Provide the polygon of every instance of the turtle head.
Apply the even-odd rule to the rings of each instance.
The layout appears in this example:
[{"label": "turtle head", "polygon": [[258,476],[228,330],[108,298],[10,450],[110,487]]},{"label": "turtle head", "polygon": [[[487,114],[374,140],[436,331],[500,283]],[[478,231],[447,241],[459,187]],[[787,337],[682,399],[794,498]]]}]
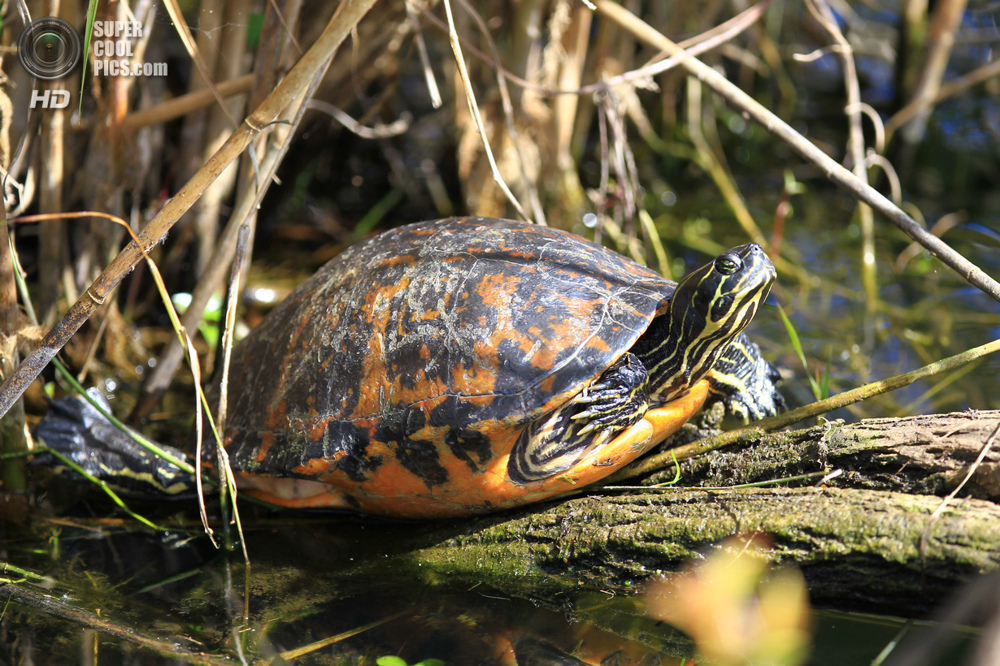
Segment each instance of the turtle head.
[{"label": "turtle head", "polygon": [[765,300],[776,277],[775,267],[760,246],[754,243],[748,243],[731,249],[685,277],[679,285],[671,301],[670,316],[674,323],[681,323],[680,333],[689,345],[700,339],[705,345],[717,340],[724,344],[732,340],[749,324],[761,303]]},{"label": "turtle head", "polygon": [[662,316],[666,320],[659,330],[659,339],[648,353],[652,355],[646,366],[650,368],[650,394],[659,400],[668,401],[685,392],[689,386],[708,374],[715,362],[736,336],[740,334],[753,318],[760,304],[765,300],[776,277],[775,267],[758,244],[750,243],[732,248],[685,277],[677,287],[671,299],[668,312]]}]

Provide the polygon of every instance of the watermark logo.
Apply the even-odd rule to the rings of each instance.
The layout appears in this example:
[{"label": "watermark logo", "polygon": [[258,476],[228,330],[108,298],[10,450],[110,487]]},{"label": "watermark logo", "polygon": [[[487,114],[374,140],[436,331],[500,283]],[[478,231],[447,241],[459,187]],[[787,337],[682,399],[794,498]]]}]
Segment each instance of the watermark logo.
[{"label": "watermark logo", "polygon": [[70,101],[70,93],[66,90],[41,90],[33,89],[29,107],[33,109],[39,107],[45,109],[57,109],[68,108]]},{"label": "watermark logo", "polygon": [[[82,48],[79,35],[68,22],[57,17],[43,17],[30,22],[18,40],[18,56],[24,68],[37,79],[54,80],[67,76],[81,60]],[[133,41],[144,36],[144,28],[141,23],[133,21],[95,21],[92,32],[93,71],[95,75],[114,76],[167,76],[168,67],[166,62],[133,62]],[[43,108],[62,108],[63,96],[59,94],[50,95],[42,91],[36,91],[32,98],[32,109],[39,102]]]},{"label": "watermark logo", "polygon": [[144,28],[141,23],[132,21],[98,21],[94,23],[92,36],[93,40],[94,70],[95,75],[119,76],[166,76],[168,72],[167,62],[133,62],[133,40],[144,36]]},{"label": "watermark logo", "polygon": [[[18,41],[18,57],[23,67],[36,78],[47,80],[54,80],[66,76],[79,62],[82,50],[79,35],[68,22],[57,17],[44,17],[32,21],[22,33]],[[46,100],[51,98],[46,91]],[[34,93],[32,105],[34,108]]]}]

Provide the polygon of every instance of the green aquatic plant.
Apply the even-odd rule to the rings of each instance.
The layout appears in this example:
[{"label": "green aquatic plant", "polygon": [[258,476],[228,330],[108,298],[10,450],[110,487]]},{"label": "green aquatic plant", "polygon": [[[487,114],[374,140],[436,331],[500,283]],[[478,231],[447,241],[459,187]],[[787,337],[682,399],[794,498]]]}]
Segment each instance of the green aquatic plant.
[{"label": "green aquatic plant", "polygon": [[829,397],[830,362],[828,361],[824,373],[818,380],[810,374],[808,364],[804,354],[800,339],[793,324],[786,314],[780,304],[777,308],[794,349],[804,368],[815,398],[817,401],[825,399]]},{"label": "green aquatic plant", "polygon": [[[379,666],[409,666],[405,660],[400,657],[393,655],[379,657],[375,662]],[[445,662],[441,660],[431,658],[433,659],[426,659],[412,665],[413,666],[445,666]]]}]

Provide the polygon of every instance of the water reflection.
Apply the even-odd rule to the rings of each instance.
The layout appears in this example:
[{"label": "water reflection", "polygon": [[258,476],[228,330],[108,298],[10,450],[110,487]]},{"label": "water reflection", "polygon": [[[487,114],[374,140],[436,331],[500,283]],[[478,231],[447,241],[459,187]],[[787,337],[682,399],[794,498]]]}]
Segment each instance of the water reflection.
[{"label": "water reflection", "polygon": [[[59,541],[58,551],[39,552],[28,535],[8,540],[8,557],[49,577],[46,583],[22,583],[26,588],[71,607],[89,611],[83,619],[15,603],[8,606],[4,620],[8,635],[20,638],[7,646],[9,657],[36,656],[73,663],[82,655],[98,655],[97,663],[116,663],[138,659],[143,663],[171,662],[173,656],[153,657],[170,645],[182,658],[234,663],[243,658],[249,663],[295,656],[296,663],[374,663],[378,657],[395,656],[412,665],[436,658],[450,664],[515,664],[514,646],[521,643],[524,663],[680,664],[696,655],[692,640],[651,614],[638,598],[602,593],[541,595],[528,599],[513,596],[509,590],[442,578],[419,570],[404,554],[424,533],[424,526],[340,517],[295,519],[285,516],[263,518],[247,531],[247,545],[253,562],[248,575],[239,554],[214,551],[193,525],[165,536],[127,529],[116,521],[39,521],[35,526]],[[813,663],[867,663],[892,639],[904,622],[890,618],[820,611],[813,620]],[[90,617],[121,626],[132,638],[80,630]],[[564,661],[539,661],[551,649],[568,655]],[[694,614],[696,603],[683,599]],[[845,630],[855,638],[845,643]]]}]

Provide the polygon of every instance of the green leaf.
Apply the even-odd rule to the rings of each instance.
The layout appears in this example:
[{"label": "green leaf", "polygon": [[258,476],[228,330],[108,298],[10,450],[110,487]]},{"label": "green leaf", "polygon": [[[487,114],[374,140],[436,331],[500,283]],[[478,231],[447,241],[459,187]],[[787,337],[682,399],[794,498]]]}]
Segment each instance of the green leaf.
[{"label": "green leaf", "polygon": [[381,656],[376,661],[377,666],[407,666],[406,661],[397,656]]},{"label": "green leaf", "polygon": [[83,52],[81,74],[81,84],[78,102],[78,114],[82,114],[82,103],[85,86],[87,79],[86,74],[91,42],[92,42],[93,28],[95,22],[98,5],[98,0],[89,0],[88,6],[84,40],[82,48]]},{"label": "green leaf", "polygon": [[777,307],[794,349],[800,360],[808,378],[814,395],[817,400],[822,400],[823,390],[818,382],[811,376],[798,334],[792,323],[780,305]]}]

